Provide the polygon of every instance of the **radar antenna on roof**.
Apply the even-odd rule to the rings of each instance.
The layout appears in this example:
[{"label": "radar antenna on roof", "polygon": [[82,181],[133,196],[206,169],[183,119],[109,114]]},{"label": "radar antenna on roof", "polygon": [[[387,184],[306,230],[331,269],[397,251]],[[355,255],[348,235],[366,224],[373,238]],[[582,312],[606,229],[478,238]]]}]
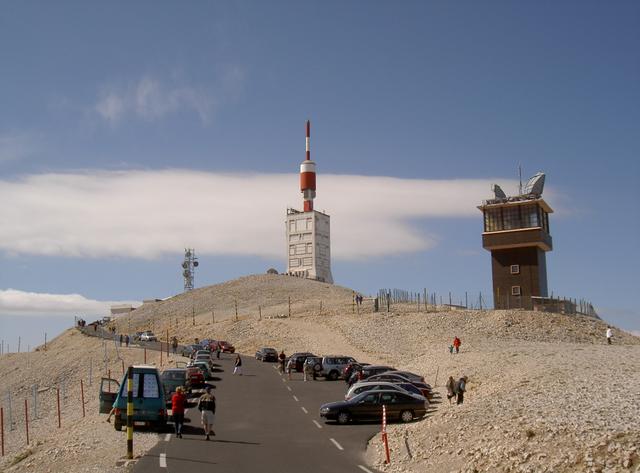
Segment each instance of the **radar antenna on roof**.
[{"label": "radar antenna on roof", "polygon": [[540,197],[543,191],[545,179],[545,173],[539,172],[533,176],[529,179],[524,187],[522,195],[531,195],[536,197]]},{"label": "radar antenna on roof", "polygon": [[492,191],[493,191],[495,195],[495,199],[507,199],[507,196],[498,184],[493,184],[492,187]]}]

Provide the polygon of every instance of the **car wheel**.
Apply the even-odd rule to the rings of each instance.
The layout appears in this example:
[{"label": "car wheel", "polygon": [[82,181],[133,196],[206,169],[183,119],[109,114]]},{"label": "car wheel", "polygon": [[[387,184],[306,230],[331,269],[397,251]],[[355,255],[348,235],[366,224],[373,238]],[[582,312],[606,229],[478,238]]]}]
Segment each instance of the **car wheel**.
[{"label": "car wheel", "polygon": [[340,412],[337,417],[337,421],[338,423],[343,425],[348,423],[350,419],[350,416],[348,412]]},{"label": "car wheel", "polygon": [[400,417],[401,421],[406,423],[412,421],[414,417],[413,414],[413,412],[409,410],[406,410],[401,412]]},{"label": "car wheel", "polygon": [[328,374],[327,379],[333,381],[337,380],[339,376],[339,374],[337,371],[333,370]]}]

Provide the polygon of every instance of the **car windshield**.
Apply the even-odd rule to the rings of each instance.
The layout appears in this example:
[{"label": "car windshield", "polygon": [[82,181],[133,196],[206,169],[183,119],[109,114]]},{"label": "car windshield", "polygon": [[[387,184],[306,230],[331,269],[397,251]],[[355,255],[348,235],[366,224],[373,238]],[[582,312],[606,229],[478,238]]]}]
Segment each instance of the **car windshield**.
[{"label": "car windshield", "polygon": [[[160,396],[158,382],[156,375],[153,373],[137,373],[133,372],[133,387],[132,391],[134,399],[141,397],[146,398],[159,398]],[[120,390],[120,397],[126,400],[127,394],[127,383],[122,383]]]},{"label": "car windshield", "polygon": [[183,371],[167,371],[162,374],[162,378],[166,380],[183,380],[185,376],[185,372]]}]

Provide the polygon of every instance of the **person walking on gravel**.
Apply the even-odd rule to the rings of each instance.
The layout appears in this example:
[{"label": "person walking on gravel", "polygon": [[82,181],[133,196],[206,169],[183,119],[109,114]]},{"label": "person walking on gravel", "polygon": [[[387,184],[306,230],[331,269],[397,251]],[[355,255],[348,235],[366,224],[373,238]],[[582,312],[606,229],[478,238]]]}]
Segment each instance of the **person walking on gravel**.
[{"label": "person walking on gravel", "polygon": [[171,399],[172,405],[172,415],[174,422],[176,437],[178,438],[182,438],[182,430],[184,422],[184,415],[186,400],[186,396],[182,387],[180,385],[176,390]]},{"label": "person walking on gravel", "polygon": [[198,399],[198,408],[201,413],[201,418],[206,440],[210,440],[210,435],[216,435],[213,429],[216,407],[215,397],[211,391],[211,387],[207,387],[204,394]]},{"label": "person walking on gravel", "polygon": [[446,384],[447,394],[447,398],[449,401],[450,406],[451,404],[451,399],[456,396],[456,384],[452,376],[450,376],[449,379]]},{"label": "person walking on gravel", "polygon": [[456,353],[457,355],[459,353],[459,349],[461,345],[461,340],[456,336],[455,336],[453,341],[453,345]]},{"label": "person walking on gravel", "polygon": [[467,378],[466,376],[462,376],[457,382],[455,387],[455,391],[457,396],[457,400],[456,404],[461,405],[459,404],[463,404],[464,398],[464,394],[466,391],[466,386]]},{"label": "person walking on gravel", "polygon": [[234,364],[234,367],[233,374],[239,374],[241,377],[242,375],[242,362],[241,358],[239,354],[237,354],[236,357]]},{"label": "person walking on gravel", "polygon": [[612,344],[612,336],[613,338],[612,330],[611,326],[608,326],[606,332],[606,336],[607,342],[609,345]]}]

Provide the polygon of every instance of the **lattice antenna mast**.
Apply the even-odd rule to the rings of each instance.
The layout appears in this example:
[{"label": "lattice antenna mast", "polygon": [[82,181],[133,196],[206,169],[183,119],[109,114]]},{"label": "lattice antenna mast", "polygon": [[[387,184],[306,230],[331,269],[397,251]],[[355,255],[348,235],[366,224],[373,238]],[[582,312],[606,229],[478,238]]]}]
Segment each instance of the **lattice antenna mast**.
[{"label": "lattice antenna mast", "polygon": [[182,264],[184,283],[184,291],[189,291],[194,289],[195,269],[199,264],[196,256],[195,255],[195,250],[187,248],[184,254],[184,260]]}]

